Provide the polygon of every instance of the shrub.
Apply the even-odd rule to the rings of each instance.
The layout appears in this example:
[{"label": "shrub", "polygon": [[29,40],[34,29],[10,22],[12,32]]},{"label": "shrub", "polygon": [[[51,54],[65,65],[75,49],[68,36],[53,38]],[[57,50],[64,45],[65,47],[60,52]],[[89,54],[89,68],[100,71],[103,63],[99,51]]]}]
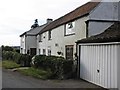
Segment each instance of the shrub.
[{"label": "shrub", "polygon": [[21,65],[22,66],[31,66],[31,60],[32,56],[30,55],[25,54],[21,54],[20,57],[19,62]]},{"label": "shrub", "polygon": [[11,51],[3,51],[2,56],[3,59],[6,60],[13,60],[13,54],[15,54]]},{"label": "shrub", "polygon": [[52,56],[48,56],[40,55],[38,56],[38,55],[33,58],[34,64],[33,66],[37,68],[41,68],[46,69],[44,70],[50,69],[52,73],[52,77],[50,78],[56,78],[61,79],[68,78],[72,76],[72,71],[73,61],[72,60],[70,61],[66,60],[62,57]]},{"label": "shrub", "polygon": [[3,51],[2,58],[3,56],[3,60],[10,60],[16,62],[16,63],[21,65],[22,66],[32,66],[30,65],[32,56],[30,55],[24,54],[20,54],[16,52],[10,51]]},{"label": "shrub", "polygon": [[21,54],[20,54],[16,52],[15,51],[13,55],[13,59],[17,64],[21,64],[20,63]]}]

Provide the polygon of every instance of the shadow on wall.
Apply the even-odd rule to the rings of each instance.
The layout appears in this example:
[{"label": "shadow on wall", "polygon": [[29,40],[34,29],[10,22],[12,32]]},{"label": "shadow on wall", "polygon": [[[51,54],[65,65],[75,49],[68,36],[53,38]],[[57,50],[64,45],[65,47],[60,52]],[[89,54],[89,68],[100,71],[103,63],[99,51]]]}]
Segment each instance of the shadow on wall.
[{"label": "shadow on wall", "polygon": [[86,68],[84,64],[80,62],[80,77],[81,79],[85,79],[86,81],[86,77],[89,78],[87,77],[91,77],[89,70]]}]

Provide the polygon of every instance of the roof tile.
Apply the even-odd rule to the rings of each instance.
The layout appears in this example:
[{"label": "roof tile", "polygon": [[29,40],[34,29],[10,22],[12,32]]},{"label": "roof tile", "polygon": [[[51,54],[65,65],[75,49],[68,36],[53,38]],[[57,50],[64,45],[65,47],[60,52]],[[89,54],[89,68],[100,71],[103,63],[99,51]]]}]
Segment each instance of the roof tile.
[{"label": "roof tile", "polygon": [[44,32],[55,28],[68,22],[76,19],[81,17],[90,13],[90,11],[94,9],[100,2],[89,2],[77,8],[71,12],[59,18],[48,25],[42,30],[41,31],[40,33],[43,33]]}]

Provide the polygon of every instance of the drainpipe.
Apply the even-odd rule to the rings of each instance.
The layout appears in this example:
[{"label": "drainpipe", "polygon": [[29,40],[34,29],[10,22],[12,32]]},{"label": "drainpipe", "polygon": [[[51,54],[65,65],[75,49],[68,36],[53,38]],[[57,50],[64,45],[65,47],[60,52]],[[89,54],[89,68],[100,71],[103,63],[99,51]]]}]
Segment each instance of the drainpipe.
[{"label": "drainpipe", "polygon": [[77,68],[76,72],[77,70],[76,74],[78,75],[76,75],[79,80],[80,77],[80,55],[79,57],[80,53],[80,50],[79,52],[80,48],[80,46],[79,48],[77,41],[76,43],[76,47],[77,59]]}]

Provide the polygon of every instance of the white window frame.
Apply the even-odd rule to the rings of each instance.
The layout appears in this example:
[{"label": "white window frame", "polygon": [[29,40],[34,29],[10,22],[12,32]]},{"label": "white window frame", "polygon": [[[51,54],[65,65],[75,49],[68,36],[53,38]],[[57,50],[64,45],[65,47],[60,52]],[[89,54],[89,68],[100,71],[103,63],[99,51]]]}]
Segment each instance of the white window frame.
[{"label": "white window frame", "polygon": [[75,33],[75,22],[73,21],[74,22],[70,22],[66,24],[65,25],[65,36],[70,35],[74,35]]}]

